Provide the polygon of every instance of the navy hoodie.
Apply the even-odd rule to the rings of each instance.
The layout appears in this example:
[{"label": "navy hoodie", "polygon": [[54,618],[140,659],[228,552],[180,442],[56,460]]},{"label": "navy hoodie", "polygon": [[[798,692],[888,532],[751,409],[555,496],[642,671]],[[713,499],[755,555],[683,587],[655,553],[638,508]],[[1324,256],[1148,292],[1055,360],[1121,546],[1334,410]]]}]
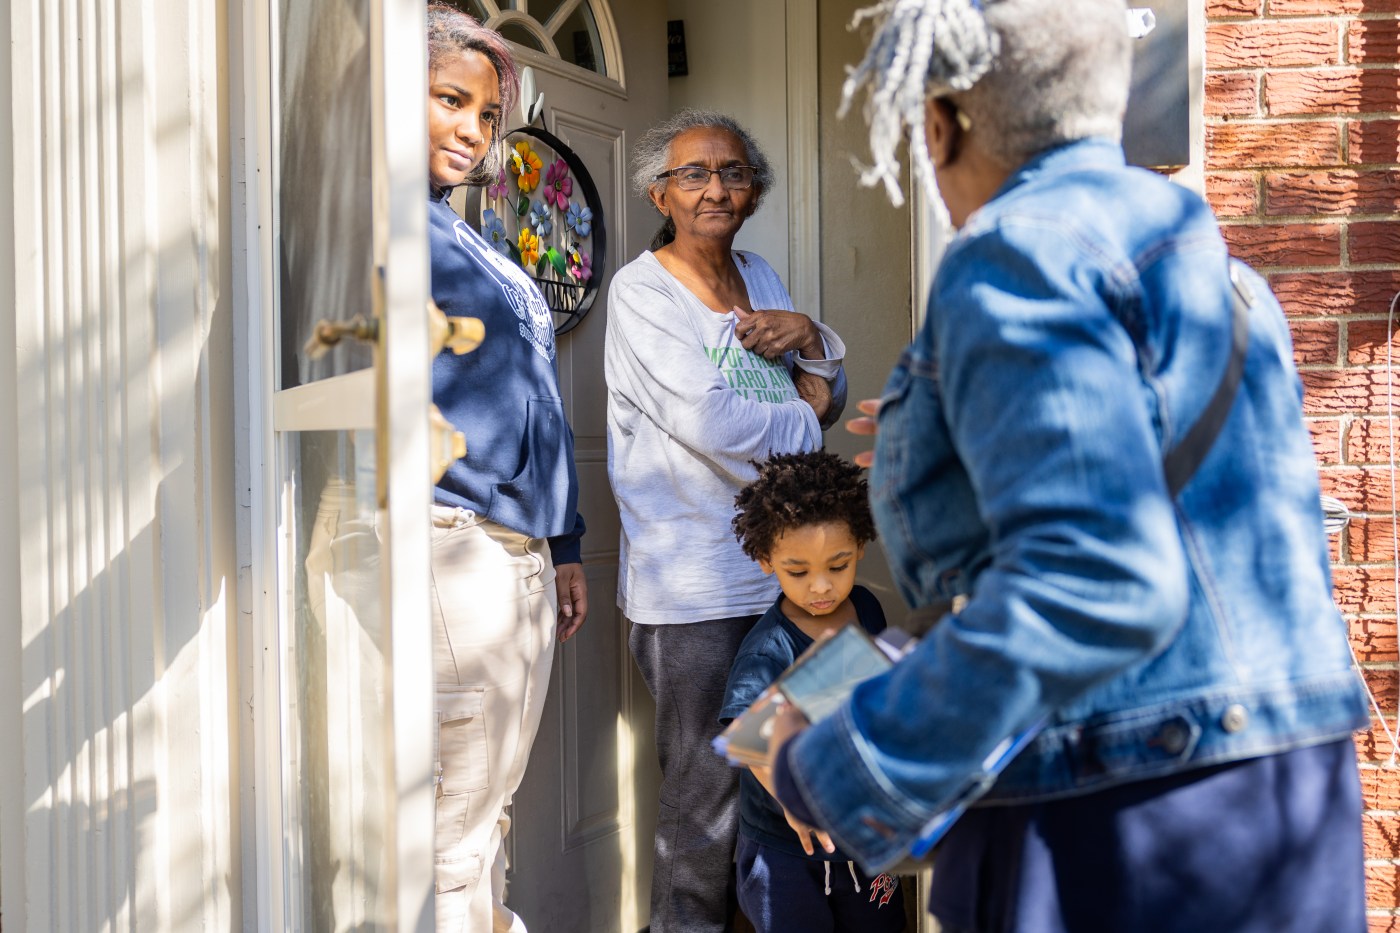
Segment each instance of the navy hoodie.
[{"label": "navy hoodie", "polygon": [[485,324],[485,339],[478,349],[461,356],[445,351],[435,358],[432,371],[433,399],[446,418],[467,437],[467,456],[452,465],[435,488],[436,502],[469,509],[511,530],[531,536],[548,538],[555,564],[579,562],[583,522],[577,511],[577,480],[573,456],[573,439],[558,388],[552,313],[525,272],[508,257],[498,253],[440,197],[429,194],[431,289],[433,299],[448,316],[478,317]]}]

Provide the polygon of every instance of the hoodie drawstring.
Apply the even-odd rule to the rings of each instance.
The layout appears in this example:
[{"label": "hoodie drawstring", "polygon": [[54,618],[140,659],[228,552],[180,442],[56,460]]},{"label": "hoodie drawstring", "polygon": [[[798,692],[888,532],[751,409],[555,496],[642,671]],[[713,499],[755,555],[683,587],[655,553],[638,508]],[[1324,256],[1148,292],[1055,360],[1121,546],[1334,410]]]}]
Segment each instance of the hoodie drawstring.
[{"label": "hoodie drawstring", "polygon": [[848,861],[848,869],[852,878],[855,892],[859,893],[861,889],[858,879],[854,863],[853,861]]}]

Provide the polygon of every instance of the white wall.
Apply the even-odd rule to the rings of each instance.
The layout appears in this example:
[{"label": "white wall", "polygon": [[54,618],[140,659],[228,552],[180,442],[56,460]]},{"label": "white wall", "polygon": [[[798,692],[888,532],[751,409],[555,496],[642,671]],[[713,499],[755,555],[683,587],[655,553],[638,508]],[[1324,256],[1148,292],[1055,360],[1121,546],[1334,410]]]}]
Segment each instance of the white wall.
[{"label": "white wall", "polygon": [[684,20],[689,76],[667,78],[671,113],[689,107],[722,111],[734,117],[754,135],[775,169],[776,181],[759,211],[743,226],[735,245],[761,254],[790,286],[788,250],[789,220],[786,32],[786,4],[776,0],[668,0],[668,20]]},{"label": "white wall", "polygon": [[13,933],[111,929],[168,931],[240,929],[235,713],[232,381],[229,358],[233,311],[228,296],[225,66],[225,0],[115,4],[107,0],[12,0],[3,14],[0,91],[0,251],[0,432],[17,439],[0,456],[0,726],[0,851],[6,929]]}]

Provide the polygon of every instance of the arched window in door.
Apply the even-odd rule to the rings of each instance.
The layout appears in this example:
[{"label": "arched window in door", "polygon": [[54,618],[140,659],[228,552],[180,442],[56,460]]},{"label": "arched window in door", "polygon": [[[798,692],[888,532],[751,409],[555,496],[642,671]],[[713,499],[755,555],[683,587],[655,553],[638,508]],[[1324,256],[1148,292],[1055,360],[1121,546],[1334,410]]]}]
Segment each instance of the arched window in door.
[{"label": "arched window in door", "polygon": [[611,13],[605,0],[450,0],[457,6],[499,32],[511,43],[549,58],[622,83],[621,58]]}]

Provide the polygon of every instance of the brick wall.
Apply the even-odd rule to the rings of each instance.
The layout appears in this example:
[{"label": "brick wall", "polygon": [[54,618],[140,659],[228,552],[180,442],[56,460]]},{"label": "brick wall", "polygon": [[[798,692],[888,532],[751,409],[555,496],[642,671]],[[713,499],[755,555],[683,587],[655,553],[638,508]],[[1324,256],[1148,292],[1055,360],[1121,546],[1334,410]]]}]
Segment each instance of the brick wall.
[{"label": "brick wall", "polygon": [[[1336,597],[1349,621],[1354,647],[1392,728],[1397,708],[1397,652],[1387,405],[1387,314],[1400,278],[1400,0],[1207,0],[1205,102],[1206,191],[1233,251],[1268,275],[1289,316],[1325,492],[1345,502],[1355,517],[1333,548]],[[1392,750],[1378,726],[1360,742],[1371,933],[1400,933],[1400,771],[1381,768]],[[1400,370],[1400,345],[1393,368]]]}]

